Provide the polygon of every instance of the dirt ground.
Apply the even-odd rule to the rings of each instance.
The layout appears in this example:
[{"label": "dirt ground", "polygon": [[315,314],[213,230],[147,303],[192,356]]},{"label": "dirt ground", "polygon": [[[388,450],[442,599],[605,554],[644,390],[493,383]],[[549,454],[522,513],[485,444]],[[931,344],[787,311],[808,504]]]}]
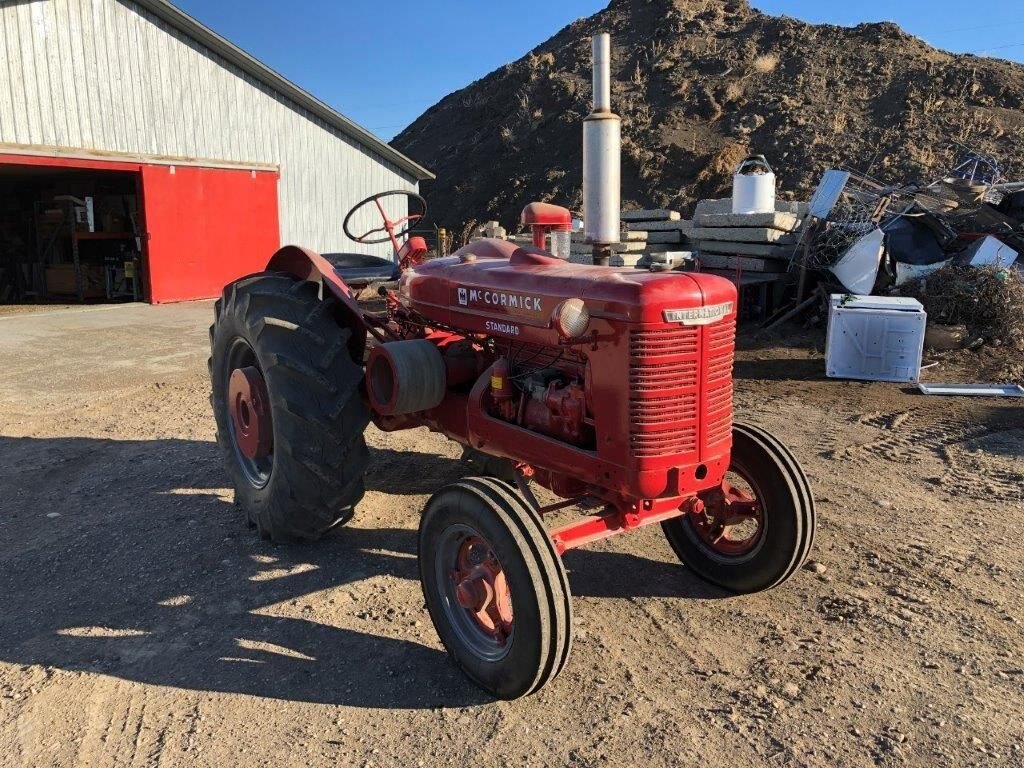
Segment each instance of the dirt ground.
[{"label": "dirt ground", "polygon": [[318,546],[280,547],[257,540],[233,505],[215,447],[205,368],[208,304],[40,314],[0,318],[0,766],[701,765],[713,766],[1024,765],[1024,565],[1024,410],[1019,401],[926,398],[900,386],[825,380],[820,354],[775,344],[743,352],[737,365],[738,416],[776,431],[804,463],[816,491],[820,525],[811,568],[770,593],[735,598],[700,582],[674,559],[657,526],[566,555],[576,614],[575,646],[564,674],[534,697],[510,703],[490,701],[462,677],[443,653],[423,605],[415,569],[416,514],[436,488],[463,472],[454,445],[425,431],[368,435],[374,458],[366,497],[352,525]]}]

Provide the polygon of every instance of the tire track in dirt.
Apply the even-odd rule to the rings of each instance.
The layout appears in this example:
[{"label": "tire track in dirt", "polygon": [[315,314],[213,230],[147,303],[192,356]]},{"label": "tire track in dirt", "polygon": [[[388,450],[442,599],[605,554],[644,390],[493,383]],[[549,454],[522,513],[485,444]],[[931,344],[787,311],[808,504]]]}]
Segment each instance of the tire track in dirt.
[{"label": "tire track in dirt", "polygon": [[[863,462],[870,458],[881,459],[889,463],[908,463],[924,465],[936,460],[939,464],[939,473],[932,481],[952,494],[961,494],[976,499],[987,499],[994,495],[1005,499],[1024,501],[1024,439],[1022,430],[999,430],[983,425],[966,423],[959,416],[939,416],[922,423],[920,415],[913,409],[882,413],[858,414],[848,418],[845,423],[827,429],[818,443],[826,459],[844,459]],[[870,428],[878,433],[874,439],[858,443],[850,443],[848,433],[851,425]],[[1005,447],[1007,457],[984,450],[988,442],[1003,443],[1016,442],[1019,448]],[[976,458],[975,453],[984,453],[983,461]]]},{"label": "tire track in dirt", "polygon": [[75,764],[108,768],[140,768],[159,765],[163,762],[165,748],[186,725],[194,725],[195,717],[181,718],[161,702],[154,702],[146,688],[136,684],[105,678],[97,678],[92,687],[93,693],[88,699],[85,707],[81,741],[77,751]]}]

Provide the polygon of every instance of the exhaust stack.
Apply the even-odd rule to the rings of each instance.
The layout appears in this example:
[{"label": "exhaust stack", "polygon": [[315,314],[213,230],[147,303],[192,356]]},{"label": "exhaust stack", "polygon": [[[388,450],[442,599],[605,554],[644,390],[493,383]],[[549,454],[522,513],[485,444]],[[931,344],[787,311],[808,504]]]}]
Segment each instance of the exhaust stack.
[{"label": "exhaust stack", "polygon": [[593,111],[583,122],[583,196],[585,241],[592,245],[592,260],[594,264],[608,266],[611,254],[611,246],[620,242],[621,128],[620,118],[611,112],[610,61],[611,54],[610,37],[606,32],[593,37]]}]

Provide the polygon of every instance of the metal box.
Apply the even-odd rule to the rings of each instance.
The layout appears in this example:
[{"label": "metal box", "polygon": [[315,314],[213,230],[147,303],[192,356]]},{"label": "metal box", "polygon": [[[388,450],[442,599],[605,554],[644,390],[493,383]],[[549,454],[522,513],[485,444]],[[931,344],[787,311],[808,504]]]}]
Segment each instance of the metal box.
[{"label": "metal box", "polygon": [[881,297],[832,294],[826,345],[826,372],[829,377],[851,379],[916,383],[919,379],[926,324],[926,314],[921,304],[915,299],[902,297]]}]

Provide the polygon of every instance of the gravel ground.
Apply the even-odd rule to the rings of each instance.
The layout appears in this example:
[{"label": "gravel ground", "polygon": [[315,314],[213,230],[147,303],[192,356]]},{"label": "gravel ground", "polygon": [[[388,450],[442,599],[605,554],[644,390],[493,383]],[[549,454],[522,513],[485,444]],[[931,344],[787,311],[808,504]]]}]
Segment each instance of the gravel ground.
[{"label": "gravel ground", "polygon": [[677,563],[656,526],[566,555],[576,614],[575,646],[565,672],[538,695],[512,703],[490,701],[460,675],[441,649],[422,602],[415,567],[415,516],[433,491],[462,472],[455,445],[426,431],[367,435],[374,454],[367,495],[353,523],[328,541],[305,547],[277,547],[256,539],[234,507],[213,441],[205,367],[208,303],[5,318],[0,330],[0,765],[32,766],[609,765],[1024,765],[1024,652],[1021,545],[1024,535],[1024,409],[1015,401],[925,398],[897,386],[823,380],[819,355],[778,345],[742,353],[737,365],[737,416],[776,431],[804,463],[817,494],[820,526],[811,566],[773,592],[736,598],[704,584]]}]

